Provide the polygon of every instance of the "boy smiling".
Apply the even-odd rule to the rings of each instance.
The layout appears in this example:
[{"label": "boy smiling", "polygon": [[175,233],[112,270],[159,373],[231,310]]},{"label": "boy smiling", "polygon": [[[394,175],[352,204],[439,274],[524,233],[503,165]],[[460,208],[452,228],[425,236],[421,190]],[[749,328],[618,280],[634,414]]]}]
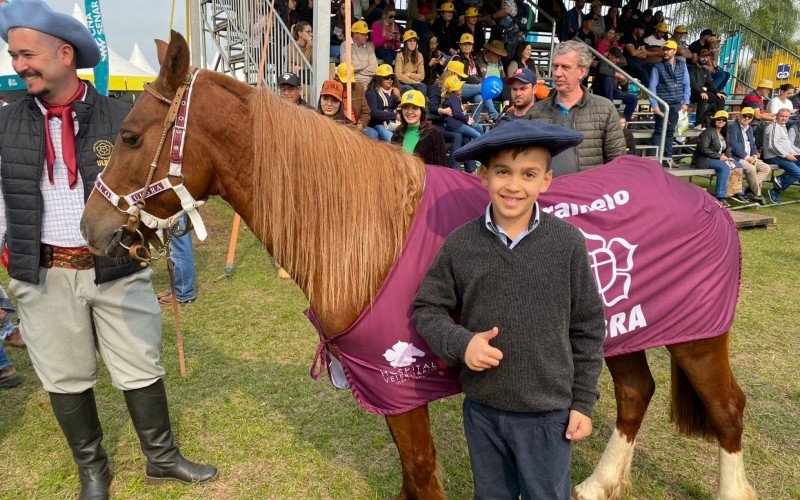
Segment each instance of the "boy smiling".
[{"label": "boy smiling", "polygon": [[579,230],[554,216],[540,211],[536,200],[552,183],[551,157],[582,142],[582,135],[562,127],[524,119],[502,124],[457,151],[456,160],[478,159],[483,165],[481,175],[491,201],[484,215],[454,231],[446,240],[422,282],[414,302],[414,325],[435,353],[451,364],[464,363],[460,377],[466,396],[463,405],[464,428],[469,449],[476,498],[569,498],[571,493],[570,466],[571,443],[591,435],[593,407],[598,397],[597,383],[601,367],[604,332],[604,310],[590,268],[584,239]]}]

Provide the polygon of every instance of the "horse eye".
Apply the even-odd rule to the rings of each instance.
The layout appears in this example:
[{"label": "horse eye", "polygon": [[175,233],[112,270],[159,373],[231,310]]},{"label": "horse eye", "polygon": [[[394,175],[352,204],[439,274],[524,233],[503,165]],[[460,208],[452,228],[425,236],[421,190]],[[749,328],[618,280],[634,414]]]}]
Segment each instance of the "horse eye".
[{"label": "horse eye", "polygon": [[136,145],[139,141],[139,136],[134,134],[127,134],[122,136],[122,138],[123,142],[129,145]]}]

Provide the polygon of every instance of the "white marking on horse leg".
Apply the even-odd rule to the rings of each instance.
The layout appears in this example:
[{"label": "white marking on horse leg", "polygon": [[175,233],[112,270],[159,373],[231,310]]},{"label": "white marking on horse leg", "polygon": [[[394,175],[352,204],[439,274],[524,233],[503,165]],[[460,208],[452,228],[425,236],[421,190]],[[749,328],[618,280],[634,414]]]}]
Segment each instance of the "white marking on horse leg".
[{"label": "white marking on horse leg", "polygon": [[621,498],[630,487],[630,471],[635,442],[635,440],[630,441],[619,430],[615,429],[598,464],[591,476],[574,488],[573,498],[584,500],[595,500]]},{"label": "white marking on horse leg", "polygon": [[757,494],[747,480],[745,474],[742,452],[730,453],[720,447],[719,480],[718,498],[721,500],[753,500],[757,498]]}]

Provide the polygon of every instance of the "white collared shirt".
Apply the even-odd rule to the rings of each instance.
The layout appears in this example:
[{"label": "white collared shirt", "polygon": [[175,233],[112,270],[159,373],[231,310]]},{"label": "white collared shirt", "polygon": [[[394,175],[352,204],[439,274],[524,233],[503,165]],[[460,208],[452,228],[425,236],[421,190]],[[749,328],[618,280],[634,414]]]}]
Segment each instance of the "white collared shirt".
[{"label": "white collared shirt", "polygon": [[[40,185],[40,190],[43,200],[43,209],[41,227],[41,243],[63,247],[86,247],[87,243],[80,231],[80,222],[85,204],[84,199],[84,187],[79,170],[78,179],[74,189],[69,189],[68,169],[63,160],[61,139],[62,129],[62,120],[58,117],[52,117],[48,122],[49,129],[55,154],[55,160],[53,168],[54,184],[50,184],[46,159],[43,164]],[[0,243],[4,243],[7,228],[6,211],[3,194],[0,190]],[[44,116],[47,111],[37,97],[35,101]],[[79,126],[76,115],[73,111],[74,129],[77,136]],[[83,83],[85,92],[80,100],[86,99],[86,87]],[[80,154],[76,146],[76,155]]]},{"label": "white collared shirt", "polygon": [[540,220],[540,214],[538,202],[536,202],[534,206],[534,212],[527,229],[523,231],[513,239],[499,226],[493,221],[491,206],[492,208],[491,202],[487,207],[485,215],[485,224],[488,230],[497,236],[509,249],[513,249],[523,238],[532,232],[538,227]]}]

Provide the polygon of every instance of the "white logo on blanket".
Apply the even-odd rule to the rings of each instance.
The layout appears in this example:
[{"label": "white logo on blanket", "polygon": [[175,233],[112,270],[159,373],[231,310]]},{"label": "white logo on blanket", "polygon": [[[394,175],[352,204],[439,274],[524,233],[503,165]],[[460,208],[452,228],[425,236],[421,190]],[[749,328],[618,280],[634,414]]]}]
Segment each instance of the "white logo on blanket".
[{"label": "white logo on blanket", "polygon": [[632,244],[620,237],[615,237],[607,242],[602,236],[587,233],[581,230],[586,240],[592,269],[598,288],[607,307],[613,306],[621,300],[629,298],[631,279],[631,272],[634,266],[633,256],[637,246]]},{"label": "white logo on blanket", "polygon": [[391,349],[386,350],[383,356],[390,364],[394,368],[404,367],[412,365],[417,360],[414,358],[424,356],[425,352],[417,348],[411,343],[399,341],[393,345]]}]

